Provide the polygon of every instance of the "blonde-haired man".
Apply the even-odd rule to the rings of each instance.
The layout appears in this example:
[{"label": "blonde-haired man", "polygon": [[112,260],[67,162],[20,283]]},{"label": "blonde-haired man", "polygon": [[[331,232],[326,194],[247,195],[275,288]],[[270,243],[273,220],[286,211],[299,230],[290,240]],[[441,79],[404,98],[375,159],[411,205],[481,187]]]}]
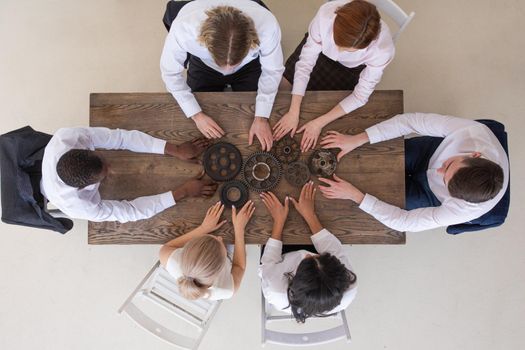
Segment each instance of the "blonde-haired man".
[{"label": "blonde-haired man", "polygon": [[[213,119],[202,111],[192,92],[197,91],[222,91],[229,84],[233,91],[257,91],[255,107],[255,117],[249,132],[249,144],[253,143],[254,135],[260,142],[263,150],[270,150],[273,142],[272,133],[268,121],[284,68],[282,50],[280,45],[281,31],[276,19],[262,2],[249,0],[195,0],[188,2],[169,1],[164,21],[169,31],[161,57],[161,72],[168,91],[172,94],[187,117],[192,118],[200,132],[208,138],[218,138],[223,136],[225,132]],[[182,74],[187,67],[187,80]]]}]

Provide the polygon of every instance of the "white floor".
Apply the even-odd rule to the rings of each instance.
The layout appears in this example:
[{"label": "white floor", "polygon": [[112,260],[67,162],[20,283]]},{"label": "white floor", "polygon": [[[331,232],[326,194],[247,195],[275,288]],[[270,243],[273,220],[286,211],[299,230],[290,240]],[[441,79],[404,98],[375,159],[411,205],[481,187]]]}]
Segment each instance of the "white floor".
[{"label": "white floor", "polygon": [[[396,59],[388,68],[379,89],[404,89],[406,111],[424,111],[444,113],[470,118],[493,118],[504,122],[509,130],[512,171],[512,205],[507,223],[501,228],[457,237],[447,236],[442,229],[421,233],[409,233],[406,246],[353,246],[348,249],[360,282],[358,297],[348,310],[353,338],[351,346],[341,342],[319,348],[327,349],[472,350],[499,349],[512,350],[525,349],[525,236],[520,219],[524,206],[525,159],[521,153],[525,140],[522,136],[525,125],[525,49],[524,30],[525,2],[517,0],[398,0],[402,8],[417,11],[416,19],[398,41]],[[88,125],[88,100],[90,92],[164,91],[159,71],[159,57],[165,35],[161,21],[165,1],[113,0],[69,1],[62,0],[0,0],[0,133],[30,124],[36,129],[52,133],[61,126]],[[0,224],[0,349],[12,350],[25,349],[168,349],[172,348],[131,323],[115,311],[156,259],[157,246],[87,246],[86,222],[76,221],[74,230],[63,237],[54,233]],[[250,246],[248,270],[239,295],[223,304],[200,349],[259,349],[259,282],[256,275],[257,251]],[[266,0],[282,25],[284,49],[287,55],[294,48],[322,0]]]}]

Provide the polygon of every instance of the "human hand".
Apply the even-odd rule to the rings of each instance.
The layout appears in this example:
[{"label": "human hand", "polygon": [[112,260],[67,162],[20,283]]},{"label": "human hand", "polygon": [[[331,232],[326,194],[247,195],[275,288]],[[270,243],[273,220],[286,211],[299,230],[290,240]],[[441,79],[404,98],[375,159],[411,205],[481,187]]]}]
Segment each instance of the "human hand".
[{"label": "human hand", "polygon": [[254,136],[257,136],[257,138],[261,144],[262,151],[270,151],[273,144],[272,132],[267,118],[259,117],[255,117],[255,118],[249,131],[249,145],[252,145],[253,143]]},{"label": "human hand", "polygon": [[200,227],[204,233],[210,233],[216,230],[226,223],[228,220],[219,221],[224,209],[224,206],[220,201],[215,204],[209,208],[203,221]]},{"label": "human hand", "polygon": [[323,127],[321,123],[318,118],[308,122],[301,127],[296,133],[304,133],[301,142],[301,150],[303,153],[308,151],[308,150],[312,149],[316,146],[318,139]]},{"label": "human hand", "polygon": [[199,137],[194,139],[190,141],[187,141],[179,145],[177,145],[167,142],[165,148],[165,154],[173,156],[183,160],[197,162],[196,158],[209,146],[211,142],[207,139],[203,137]]},{"label": "human hand", "polygon": [[202,112],[200,112],[190,117],[195,123],[200,132],[207,138],[219,138],[225,135],[225,133],[223,130],[213,119]]},{"label": "human hand", "polygon": [[218,184],[208,179],[203,179],[204,171],[203,170],[200,174],[184,183],[184,184],[172,192],[175,200],[179,200],[188,197],[211,197],[215,192],[217,188]]},{"label": "human hand", "polygon": [[299,120],[299,111],[294,110],[290,109],[286,114],[282,116],[280,120],[274,125],[273,130],[273,140],[279,140],[283,137],[290,132],[290,136],[293,138],[298,126]]},{"label": "human hand", "polygon": [[358,204],[360,204],[364,198],[364,194],[358,189],[350,183],[340,178],[334,174],[334,180],[323,178],[318,179],[329,186],[319,186],[321,192],[324,197],[331,199],[348,199],[353,201]]},{"label": "human hand", "polygon": [[232,221],[234,228],[234,234],[244,234],[244,230],[246,226],[253,214],[255,210],[255,206],[250,199],[241,209],[238,213],[234,205],[232,208]]},{"label": "human hand", "polygon": [[290,198],[295,208],[308,222],[308,218],[315,216],[315,211],[314,204],[316,189],[314,185],[313,181],[310,181],[304,185],[301,191],[300,196],[298,201],[291,197]]},{"label": "human hand", "polygon": [[357,135],[345,135],[340,133],[336,131],[328,131],[327,135],[322,138],[320,145],[324,148],[340,148],[341,150],[337,155],[337,160],[340,161],[343,156],[366,143],[370,141],[366,132],[361,133]]},{"label": "human hand", "polygon": [[287,196],[284,201],[284,205],[282,205],[276,195],[271,192],[264,192],[260,194],[263,203],[270,213],[273,219],[275,225],[283,227],[287,218],[289,211],[289,197]]}]

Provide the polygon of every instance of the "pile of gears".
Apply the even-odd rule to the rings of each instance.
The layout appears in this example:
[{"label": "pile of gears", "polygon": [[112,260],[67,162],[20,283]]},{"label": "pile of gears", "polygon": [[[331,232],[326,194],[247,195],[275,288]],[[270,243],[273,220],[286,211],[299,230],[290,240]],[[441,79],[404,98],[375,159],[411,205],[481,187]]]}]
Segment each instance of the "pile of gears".
[{"label": "pile of gears", "polygon": [[[283,175],[287,182],[294,187],[301,187],[310,180],[311,175],[329,177],[336,171],[337,161],[335,154],[330,150],[321,149],[315,150],[306,162],[299,159],[301,155],[300,144],[288,135],[275,143],[272,152],[254,152],[243,161],[240,151],[234,145],[224,142],[219,142],[208,147],[203,156],[203,163],[206,174],[215,181],[225,182],[220,191],[221,202],[228,207],[234,206],[239,209],[249,200],[249,190],[260,192],[269,191],[278,185]],[[240,174],[242,179],[234,179]]]}]

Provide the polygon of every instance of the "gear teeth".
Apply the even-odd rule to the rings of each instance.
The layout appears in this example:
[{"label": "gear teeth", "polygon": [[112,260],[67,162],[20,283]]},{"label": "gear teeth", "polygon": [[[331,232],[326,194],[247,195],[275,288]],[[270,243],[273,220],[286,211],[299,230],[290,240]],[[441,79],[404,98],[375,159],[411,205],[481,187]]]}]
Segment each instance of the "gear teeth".
[{"label": "gear teeth", "polygon": [[291,163],[299,159],[301,153],[300,148],[300,144],[293,138],[287,135],[275,143],[273,147],[273,152],[272,152],[279,161],[285,164]]},{"label": "gear teeth", "polygon": [[[249,190],[247,185],[245,182],[238,180],[233,180],[225,183],[221,188],[220,193],[220,197],[221,201],[227,208],[231,208],[233,206],[238,209],[242,207],[248,201],[249,197]],[[239,192],[239,200],[232,200],[228,197],[228,193],[230,189],[237,189]]]},{"label": "gear teeth", "polygon": [[308,166],[310,171],[314,176],[329,177],[333,175],[337,167],[337,158],[334,153],[331,149],[316,149],[311,155],[309,159]]},{"label": "gear teeth", "polygon": [[218,142],[208,147],[203,156],[203,164],[206,174],[215,181],[227,181],[234,178],[241,171],[243,162],[241,154],[237,147],[232,144],[224,142]]},{"label": "gear teeth", "polygon": [[[254,153],[247,157],[247,158],[243,165],[241,172],[244,180],[250,189],[257,192],[262,192],[270,190],[276,186],[277,186],[280,181],[282,174],[282,166],[278,159],[271,153],[259,151]],[[270,169],[268,176],[263,180],[256,178],[253,168],[259,163],[265,163]]]},{"label": "gear teeth", "polygon": [[301,187],[309,181],[311,176],[310,171],[306,163],[299,161],[288,164],[284,172],[284,176],[287,181],[293,186],[297,187]]}]

